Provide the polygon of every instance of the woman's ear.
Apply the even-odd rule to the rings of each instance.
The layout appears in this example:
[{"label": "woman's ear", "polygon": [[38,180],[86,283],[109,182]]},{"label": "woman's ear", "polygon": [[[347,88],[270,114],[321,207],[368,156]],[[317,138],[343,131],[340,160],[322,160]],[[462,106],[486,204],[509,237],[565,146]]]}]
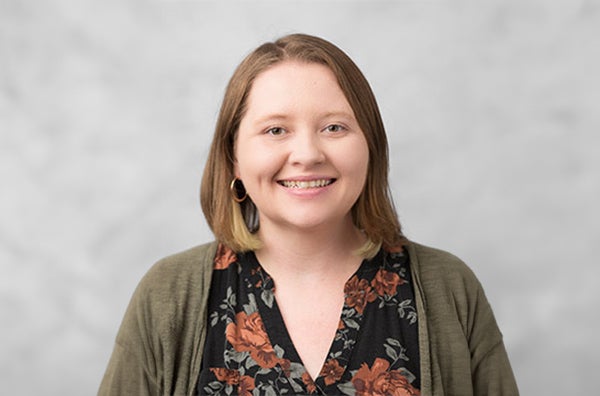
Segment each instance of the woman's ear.
[{"label": "woman's ear", "polygon": [[240,179],[240,174],[239,169],[238,162],[234,160],[233,167],[233,171],[234,177]]}]

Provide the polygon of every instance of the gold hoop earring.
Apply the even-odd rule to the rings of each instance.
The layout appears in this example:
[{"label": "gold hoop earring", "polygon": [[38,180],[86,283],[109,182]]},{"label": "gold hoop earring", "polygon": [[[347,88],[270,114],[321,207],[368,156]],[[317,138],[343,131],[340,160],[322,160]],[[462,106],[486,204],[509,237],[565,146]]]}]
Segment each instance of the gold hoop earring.
[{"label": "gold hoop earring", "polygon": [[[234,178],[230,184],[230,190],[232,197],[235,202],[240,203],[244,201],[247,197],[248,196],[246,191],[241,180],[237,178]],[[241,193],[243,195],[240,197]]]}]

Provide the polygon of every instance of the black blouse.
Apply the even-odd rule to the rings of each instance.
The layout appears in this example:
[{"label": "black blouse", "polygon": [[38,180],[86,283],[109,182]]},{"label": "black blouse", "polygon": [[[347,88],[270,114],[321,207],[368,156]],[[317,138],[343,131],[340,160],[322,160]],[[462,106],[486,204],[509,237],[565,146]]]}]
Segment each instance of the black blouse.
[{"label": "black blouse", "polygon": [[354,275],[346,282],[344,290],[345,299],[337,332],[318,378],[313,379],[305,369],[288,333],[275,299],[273,281],[257,260],[253,252],[238,254],[221,245],[216,255],[208,308],[208,327],[197,391],[197,395],[305,395],[309,394],[366,396],[371,395],[420,395],[417,319],[408,256],[402,248],[382,250],[373,258],[364,260]]}]

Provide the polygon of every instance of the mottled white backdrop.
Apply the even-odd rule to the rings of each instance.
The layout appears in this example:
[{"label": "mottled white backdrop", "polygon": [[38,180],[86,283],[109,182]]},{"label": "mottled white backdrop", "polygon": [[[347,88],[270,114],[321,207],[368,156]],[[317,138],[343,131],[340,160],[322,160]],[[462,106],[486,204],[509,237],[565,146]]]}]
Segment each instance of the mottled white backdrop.
[{"label": "mottled white backdrop", "polygon": [[0,382],[2,395],[95,395],[128,300],[139,279],[156,259],[212,239],[198,205],[198,187],[217,112],[227,79],[243,56],[260,43],[294,31],[321,35],[344,48],[363,70],[377,95],[390,138],[392,187],[406,234],[414,240],[449,250],[466,260],[481,280],[495,310],[523,395],[597,394],[600,344],[599,232],[597,203],[600,191],[600,83],[600,9],[597,1],[269,1],[164,1],[0,0]]}]

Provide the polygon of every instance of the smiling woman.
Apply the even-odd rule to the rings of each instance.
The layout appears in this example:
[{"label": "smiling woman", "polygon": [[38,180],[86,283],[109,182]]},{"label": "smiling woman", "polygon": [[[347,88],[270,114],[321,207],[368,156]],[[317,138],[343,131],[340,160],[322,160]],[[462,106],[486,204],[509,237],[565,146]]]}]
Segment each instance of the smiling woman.
[{"label": "smiling woman", "polygon": [[[236,154],[242,134],[251,136],[267,134],[274,138],[280,136],[279,145],[295,140],[280,135],[294,134],[301,139],[314,136],[302,136],[301,128],[312,128],[316,131],[330,131],[320,135],[361,136],[366,142],[368,152],[378,154],[368,156],[367,177],[364,186],[350,213],[354,224],[366,238],[359,255],[374,256],[382,244],[393,246],[399,242],[401,231],[388,189],[388,154],[387,139],[376,101],[369,84],[359,69],[345,53],[331,43],[313,36],[303,35],[292,35],[282,38],[275,43],[265,43],[252,52],[236,69],[227,87],[203,179],[201,199],[203,211],[217,239],[236,250],[256,250],[264,243],[256,233],[259,227],[259,214],[252,196],[240,205],[234,205],[229,198],[228,185],[235,175]],[[290,155],[305,155],[304,150],[314,147],[310,141],[297,140],[301,144]],[[263,161],[255,152],[253,161]],[[295,122],[294,129],[283,127]],[[312,125],[297,125],[311,121]],[[305,114],[319,108],[315,113]],[[340,139],[348,142],[354,139]],[[266,79],[265,74],[273,76]]]},{"label": "smiling woman", "polygon": [[[367,173],[369,154],[366,140],[350,106],[330,69],[322,64],[287,61],[273,66],[256,77],[247,100],[247,109],[241,121],[236,137],[235,149],[234,176],[242,181],[251,200],[258,209],[260,225],[257,235],[264,247],[280,245],[282,235],[311,232],[312,236],[321,239],[335,236],[354,241],[357,246],[364,244],[364,237],[353,225],[351,210],[364,188]],[[349,231],[338,234],[329,232],[333,228]]]},{"label": "smiling woman", "polygon": [[389,193],[387,141],[377,104],[366,79],[348,56],[333,44],[313,36],[294,34],[256,48],[237,68],[227,87],[203,178],[201,196],[202,208],[217,241],[163,259],[150,270],[135,292],[118,335],[116,345],[100,389],[101,395],[162,394],[193,395],[217,394],[262,395],[296,394],[349,395],[514,395],[518,393],[499,329],[479,282],[465,264],[451,254],[410,242],[402,233]]}]

